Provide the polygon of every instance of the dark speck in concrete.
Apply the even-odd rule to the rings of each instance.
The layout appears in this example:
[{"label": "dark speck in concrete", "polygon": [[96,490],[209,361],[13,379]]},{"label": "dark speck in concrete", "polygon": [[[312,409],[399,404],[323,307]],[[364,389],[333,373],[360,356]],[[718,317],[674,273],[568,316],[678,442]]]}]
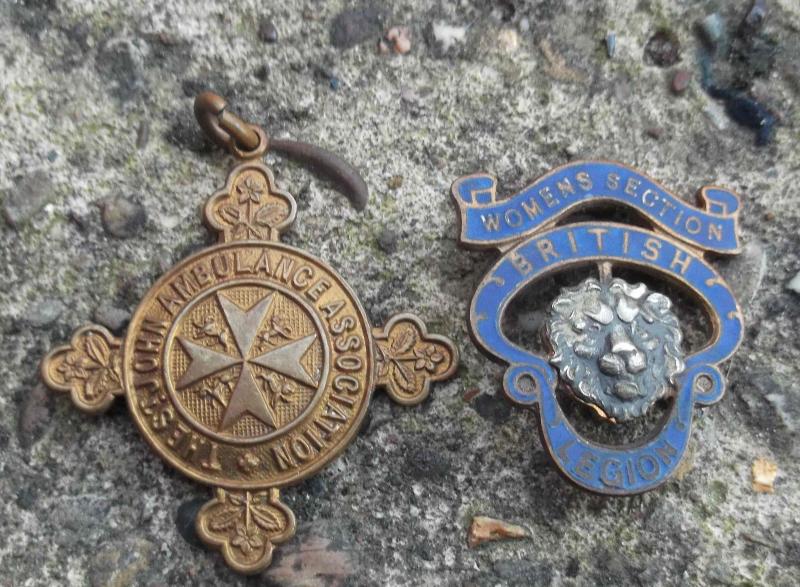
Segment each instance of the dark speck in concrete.
[{"label": "dark speck in concrete", "polygon": [[53,408],[53,393],[41,383],[37,383],[22,390],[17,429],[19,445],[24,449],[28,449],[41,438],[51,421]]},{"label": "dark speck in concrete", "polygon": [[498,424],[502,424],[511,416],[512,408],[506,399],[499,395],[481,394],[472,401],[472,405],[476,411],[484,418]]},{"label": "dark speck in concrete", "polygon": [[645,46],[645,62],[661,67],[668,67],[675,64],[680,60],[680,43],[676,34],[672,30],[666,29],[660,29],[653,34]]},{"label": "dark speck in concrete", "polygon": [[147,216],[144,207],[137,201],[121,196],[113,196],[105,201],[102,205],[102,223],[107,233],[118,238],[129,238],[138,235],[144,226]]},{"label": "dark speck in concrete", "polygon": [[275,44],[278,40],[278,31],[274,23],[269,18],[264,18],[259,22],[258,31],[258,36],[261,41],[270,44]]},{"label": "dark speck in concrete", "polygon": [[202,548],[203,544],[196,532],[196,528],[195,524],[197,515],[204,504],[208,502],[210,498],[206,497],[197,497],[184,502],[178,507],[175,517],[175,524],[178,532],[184,540],[191,545],[198,548]]},{"label": "dark speck in concrete", "polygon": [[14,184],[6,193],[3,205],[3,214],[6,221],[11,227],[17,228],[33,218],[45,205],[55,197],[55,188],[50,178],[50,174],[42,169],[29,174],[17,177]]},{"label": "dark speck in concrete", "polygon": [[340,13],[332,21],[330,31],[330,41],[334,47],[345,49],[350,48],[371,39],[377,40],[381,36],[384,13],[376,7],[365,7],[367,8],[347,9]]},{"label": "dark speck in concrete", "polygon": [[95,66],[99,75],[105,80],[105,86],[115,98],[124,103],[139,98],[145,89],[145,81],[143,76],[142,47],[136,45],[132,40],[122,39],[105,42],[99,50],[95,62]]},{"label": "dark speck in concrete", "polygon": [[377,236],[377,241],[380,248],[387,254],[393,254],[397,249],[399,235],[394,231],[387,228],[382,228]]}]

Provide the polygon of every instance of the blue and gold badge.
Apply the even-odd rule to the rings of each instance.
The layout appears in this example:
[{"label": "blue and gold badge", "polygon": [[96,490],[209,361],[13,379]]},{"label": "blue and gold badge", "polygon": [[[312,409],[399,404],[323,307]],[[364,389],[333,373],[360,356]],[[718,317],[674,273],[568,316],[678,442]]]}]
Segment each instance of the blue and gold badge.
[{"label": "blue and gold badge", "polygon": [[[602,161],[574,162],[554,170],[510,198],[497,199],[495,178],[481,173],[456,179],[451,189],[461,216],[460,242],[468,248],[495,248],[504,253],[479,284],[470,307],[470,328],[477,345],[490,356],[508,365],[504,375],[504,391],[515,404],[538,407],[543,441],[558,467],[569,479],[585,489],[610,495],[627,495],[648,491],[668,480],[686,452],[695,404],[705,406],[717,402],[725,392],[725,380],[716,365],[730,357],[742,340],[743,324],[740,308],[728,285],[706,259],[706,254],[729,255],[739,253],[738,224],[739,198],[721,187],[707,186],[698,192],[698,206],[689,205],[646,176],[622,164]],[[547,352],[537,354],[513,344],[500,328],[504,313],[513,299],[528,286],[546,285],[558,272],[584,268],[595,273],[573,286],[563,287],[549,307],[542,333]],[[659,400],[671,400],[671,407],[653,435],[642,441],[625,445],[605,445],[582,436],[565,415],[556,392],[570,394],[612,424],[642,418]],[[687,294],[701,306],[711,326],[709,340],[699,350],[686,354],[680,321],[669,297],[643,283],[630,283],[612,272],[617,268],[662,278]],[[605,221],[569,221],[570,215],[596,204],[629,208],[650,226]]]}]

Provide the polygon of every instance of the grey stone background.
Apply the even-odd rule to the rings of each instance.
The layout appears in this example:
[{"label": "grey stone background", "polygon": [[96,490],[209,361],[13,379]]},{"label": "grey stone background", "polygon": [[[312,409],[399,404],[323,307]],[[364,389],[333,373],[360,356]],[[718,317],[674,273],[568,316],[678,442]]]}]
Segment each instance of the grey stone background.
[{"label": "grey stone background", "polygon": [[[495,2],[407,0],[374,10],[359,2],[305,0],[217,2],[3,0],[0,10],[0,186],[5,221],[0,223],[0,535],[0,585],[375,584],[419,585],[604,584],[797,585],[800,575],[798,396],[800,297],[785,286],[800,268],[798,224],[800,6],[792,0],[771,0],[754,51],[729,52],[750,2],[613,1],[602,3],[501,0]],[[300,521],[296,539],[278,550],[271,570],[248,581],[229,572],[219,555],[197,545],[190,514],[209,492],[170,470],[146,448],[120,401],[105,417],[86,417],[37,383],[39,357],[82,324],[95,319],[119,331],[149,285],[173,263],[209,243],[198,212],[206,197],[223,183],[231,159],[201,139],[191,115],[192,97],[206,87],[226,95],[235,109],[276,135],[306,139],[339,153],[360,169],[372,191],[368,208],[358,214],[327,181],[290,162],[269,157],[279,183],[299,199],[298,220],[285,239],[330,261],[356,289],[375,323],[410,308],[457,342],[464,355],[458,378],[436,388],[422,407],[403,410],[378,394],[361,435],[331,467],[284,494]],[[510,407],[498,393],[502,369],[481,356],[469,340],[464,319],[473,289],[496,255],[459,252],[448,185],[461,173],[493,171],[508,194],[550,168],[576,157],[620,159],[651,174],[686,198],[705,183],[719,183],[742,194],[745,252],[738,260],[720,262],[740,296],[749,326],[743,348],[729,364],[729,393],[719,405],[698,414],[686,467],[662,489],[630,499],[601,499],[567,485],[551,466],[539,441],[534,414]],[[774,139],[765,147],[701,88],[699,22],[714,12],[721,19],[705,33],[719,37],[714,73],[769,109],[778,121]],[[466,548],[466,529],[476,513],[523,525],[530,537]],[[681,45],[678,64],[661,68],[645,58],[645,44],[660,27],[673,31]],[[759,456],[778,462],[779,472],[773,495],[752,491],[750,465]],[[394,24],[410,27],[412,48],[406,55],[378,54],[377,39]],[[680,67],[693,76],[683,95],[673,95],[669,84]],[[532,304],[513,327],[538,324]],[[616,32],[616,53],[610,59],[603,38]],[[456,27],[444,40],[441,23]]]}]

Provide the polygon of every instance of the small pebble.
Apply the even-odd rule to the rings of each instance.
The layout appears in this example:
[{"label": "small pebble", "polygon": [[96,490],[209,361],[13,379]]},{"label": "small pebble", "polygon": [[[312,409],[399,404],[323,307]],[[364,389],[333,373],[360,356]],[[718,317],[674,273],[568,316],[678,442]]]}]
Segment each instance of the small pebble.
[{"label": "small pebble", "polygon": [[144,149],[149,141],[150,123],[146,118],[140,121],[137,131],[136,145],[137,149]]},{"label": "small pebble", "polygon": [[743,24],[751,33],[761,26],[766,15],[767,9],[766,0],[754,0],[754,1],[750,10],[744,19]]},{"label": "small pebble", "polygon": [[774,493],[774,484],[779,470],[777,463],[765,458],[758,458],[754,460],[751,468],[752,480],[752,487],[754,492],[761,493]]},{"label": "small pebble", "polygon": [[397,242],[399,237],[397,233],[384,227],[377,236],[378,247],[387,254],[393,254],[397,249]]},{"label": "small pebble", "polygon": [[59,299],[45,299],[36,303],[28,309],[26,314],[22,318],[22,322],[28,326],[34,328],[43,328],[55,323],[65,310],[64,304]]},{"label": "small pebble", "polygon": [[461,43],[465,40],[467,31],[466,27],[455,26],[445,23],[433,23],[432,30],[433,39],[440,45],[443,52],[447,52],[454,45]]},{"label": "small pebble", "polygon": [[469,403],[478,396],[481,392],[480,388],[474,387],[465,391],[462,398],[465,403]]},{"label": "small pebble", "polygon": [[17,433],[20,446],[24,449],[28,449],[42,437],[52,417],[52,401],[53,395],[41,382],[25,390],[17,424]]},{"label": "small pebble", "polygon": [[616,53],[616,34],[610,31],[605,38],[605,42],[607,54],[609,58],[613,59]]},{"label": "small pebble", "polygon": [[671,84],[671,89],[674,94],[679,95],[683,94],[687,89],[692,78],[692,74],[689,70],[683,69],[679,69],[673,76]]},{"label": "small pebble", "polygon": [[398,54],[407,54],[411,49],[411,44],[410,31],[407,27],[397,26],[398,27],[393,27],[385,34],[385,40],[391,47],[394,52]]},{"label": "small pebble", "polygon": [[263,64],[257,68],[254,72],[255,77],[261,81],[265,81],[269,78],[270,74],[270,68],[268,64]]},{"label": "small pebble", "polygon": [[132,315],[126,310],[114,306],[108,303],[103,303],[94,311],[94,320],[101,325],[104,326],[114,333],[119,334],[127,325]]},{"label": "small pebble", "polygon": [[800,271],[786,284],[786,289],[794,292],[800,294]]},{"label": "small pebble", "polygon": [[579,143],[571,143],[564,148],[564,152],[567,157],[572,160],[573,159],[579,158],[581,151]]},{"label": "small pebble", "polygon": [[705,108],[704,112],[716,129],[723,130],[728,128],[728,120],[725,114],[724,108],[717,103],[711,102]]},{"label": "small pebble", "polygon": [[649,39],[645,47],[645,60],[650,63],[660,67],[668,67],[677,63],[680,59],[680,43],[675,33],[667,29],[660,29]]},{"label": "small pebble", "polygon": [[106,199],[102,206],[102,222],[106,232],[113,236],[120,238],[129,238],[136,235],[144,225],[146,221],[146,213],[144,207],[138,203],[121,196],[117,196]]},{"label": "small pebble", "polygon": [[715,49],[721,45],[725,34],[725,23],[721,16],[717,13],[712,13],[704,18],[700,23],[699,26],[703,39],[711,49]]},{"label": "small pebble", "polygon": [[468,531],[467,543],[470,548],[474,548],[485,542],[506,539],[517,539],[527,537],[528,533],[524,528],[501,520],[483,516],[475,516],[473,519]]},{"label": "small pebble", "polygon": [[510,54],[516,52],[520,43],[518,34],[515,29],[507,28],[500,31],[497,36],[498,46],[505,52]]},{"label": "small pebble", "polygon": [[3,216],[10,227],[17,228],[29,221],[50,201],[54,194],[54,186],[50,179],[49,174],[43,171],[38,171],[17,179],[15,185],[8,190],[3,205]]},{"label": "small pebble", "polygon": [[261,41],[266,43],[273,44],[278,41],[278,32],[273,22],[268,19],[264,19],[259,23],[258,30],[258,36]]},{"label": "small pebble", "polygon": [[[92,555],[87,561],[84,584],[92,586],[113,586],[143,584],[149,582],[145,577],[145,572],[155,566],[155,561],[151,562],[153,551],[157,549],[152,541],[129,534],[123,534],[120,538],[109,536],[93,550]],[[70,520],[68,527],[93,528],[98,521],[107,516],[111,519],[112,514],[106,514],[108,508],[104,506],[95,506],[92,511],[85,511],[79,519],[75,513],[65,519]],[[81,505],[70,506],[80,512]],[[106,502],[96,498],[99,505]],[[54,511],[55,524],[59,520]],[[65,509],[65,505],[60,506]]]},{"label": "small pebble", "polygon": [[519,24],[519,28],[520,32],[524,33],[529,31],[530,29],[530,22],[528,18],[524,17],[520,20]]},{"label": "small pebble", "polygon": [[[282,585],[287,587],[330,586],[369,584],[364,578],[364,558],[357,558],[363,543],[361,537],[338,529],[343,525],[319,518],[314,524],[304,524],[299,526],[293,539],[283,545],[278,556],[273,559],[270,567],[256,579],[256,584],[267,585]],[[325,500],[326,492],[318,497],[308,492],[308,500]],[[387,515],[385,520],[381,524],[395,524]],[[422,518],[424,514],[413,516],[410,509],[408,514],[417,519]],[[315,482],[310,480],[306,485],[311,485]],[[373,585],[382,581],[371,581]],[[318,474],[313,480],[321,479]],[[375,512],[378,519],[381,512]],[[397,581],[384,581],[390,584]],[[327,538],[335,535],[336,539]]]},{"label": "small pebble", "polygon": [[387,187],[393,190],[399,189],[403,184],[405,178],[401,175],[392,175],[387,182]]}]

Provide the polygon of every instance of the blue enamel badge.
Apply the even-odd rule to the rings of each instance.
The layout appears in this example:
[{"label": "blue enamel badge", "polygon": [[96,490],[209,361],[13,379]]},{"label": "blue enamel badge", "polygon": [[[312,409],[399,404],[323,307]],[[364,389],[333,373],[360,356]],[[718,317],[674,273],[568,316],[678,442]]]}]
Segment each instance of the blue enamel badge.
[{"label": "blue enamel badge", "polygon": [[[698,192],[698,206],[689,205],[647,176],[616,162],[593,161],[572,163],[552,171],[512,197],[497,199],[495,178],[481,173],[457,179],[451,187],[461,220],[460,243],[469,248],[498,248],[503,254],[480,283],[470,306],[470,324],[473,337],[483,352],[509,365],[504,376],[504,390],[513,403],[538,408],[543,441],[560,470],[572,481],[585,489],[610,495],[630,495],[655,488],[673,475],[687,448],[694,406],[715,404],[725,392],[725,380],[716,365],[733,355],[743,336],[742,314],[729,287],[705,257],[706,252],[727,255],[739,252],[738,225],[739,198],[724,188],[706,186]],[[549,352],[544,357],[512,343],[501,330],[503,315],[511,300],[526,287],[551,279],[558,271],[585,267],[589,276],[577,285],[563,288],[549,307],[542,335]],[[606,421],[617,424],[644,416],[657,401],[671,401],[670,409],[653,436],[631,445],[604,445],[581,436],[564,414],[556,393],[565,393],[592,408]],[[630,283],[611,274],[616,266],[666,279],[700,303],[712,327],[709,341],[695,353],[685,354],[680,323],[668,296],[641,283]],[[600,203],[632,208],[651,228],[603,221],[564,223],[564,218],[581,208]]]}]

